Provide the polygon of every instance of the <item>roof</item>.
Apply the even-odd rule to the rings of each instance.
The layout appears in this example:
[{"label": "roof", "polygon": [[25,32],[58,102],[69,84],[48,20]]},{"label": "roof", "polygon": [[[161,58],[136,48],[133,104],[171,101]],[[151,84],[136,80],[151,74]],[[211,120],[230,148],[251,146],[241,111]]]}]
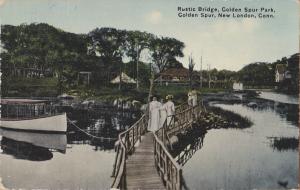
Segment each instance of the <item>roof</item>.
[{"label": "roof", "polygon": [[50,101],[47,100],[41,100],[25,99],[1,99],[1,104],[32,104],[45,103]]},{"label": "roof", "polygon": [[284,74],[284,73],[286,69],[286,65],[284,64],[277,64],[276,66],[276,70],[277,70],[279,74]]},{"label": "roof", "polygon": [[166,70],[163,72],[159,74],[162,76],[178,76],[185,77],[189,76],[189,70],[185,68],[171,68]]},{"label": "roof", "polygon": [[[128,75],[123,72],[121,74],[121,79],[123,83],[129,83],[134,84],[137,82],[132,78],[128,76]],[[117,76],[117,77],[112,80],[111,81],[110,83],[116,84],[120,83],[120,75]]]},{"label": "roof", "polygon": [[65,93],[62,94],[57,97],[63,99],[74,99],[75,97],[76,96],[69,95]]}]

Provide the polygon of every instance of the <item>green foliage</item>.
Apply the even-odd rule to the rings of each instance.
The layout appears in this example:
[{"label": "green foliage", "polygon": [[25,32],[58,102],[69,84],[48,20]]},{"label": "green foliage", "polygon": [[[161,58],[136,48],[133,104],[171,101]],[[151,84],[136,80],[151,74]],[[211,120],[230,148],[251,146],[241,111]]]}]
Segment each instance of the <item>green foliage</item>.
[{"label": "green foliage", "polygon": [[123,56],[125,52],[125,40],[126,40],[125,36],[126,32],[122,30],[120,30],[113,28],[96,28],[88,34],[89,39],[90,53],[95,54],[97,54],[103,57],[108,61],[119,58]]},{"label": "green foliage", "polygon": [[[177,104],[181,103],[186,102],[188,97],[187,95],[190,90],[190,87],[188,86],[168,85],[170,86],[155,86],[154,89],[153,94],[159,97],[160,98],[164,98],[169,94],[174,96],[174,101],[175,99]],[[214,93],[221,92],[225,91],[225,89],[219,88],[195,88],[200,96],[204,93]]]},{"label": "green foliage", "polygon": [[[131,75],[134,78],[138,77],[137,76],[137,64],[140,59],[141,55],[141,53],[145,50],[149,50],[150,45],[151,41],[156,37],[154,35],[146,32],[136,31],[126,31],[127,35],[126,36],[126,56],[128,56],[133,64],[131,66],[134,70]],[[144,65],[140,66],[143,67],[143,66]],[[142,71],[139,72],[142,73]]]},{"label": "green foliage", "polygon": [[[79,93],[85,96],[84,92],[90,90],[87,95],[98,95],[101,88],[106,90],[110,88],[120,92],[115,86],[111,86],[110,81],[123,71],[133,78],[138,79],[142,88],[138,94],[144,93],[149,86],[149,80],[151,76],[151,65],[160,72],[168,68],[183,68],[182,64],[175,58],[183,56],[184,43],[174,38],[163,37],[159,37],[147,32],[121,30],[113,28],[97,28],[86,34],[77,34],[66,32],[44,23],[22,24],[18,26],[6,25],[2,25],[1,30],[1,39],[3,50],[1,56],[2,81],[1,92],[6,95],[22,95],[22,90],[24,96],[34,94],[39,95],[43,94],[50,95],[54,95],[69,91],[78,89]],[[207,79],[209,74],[212,80],[227,81],[239,80],[245,83],[245,85],[263,85],[274,86],[275,65],[279,63],[287,64],[288,71],[291,71],[292,79],[283,83],[289,91],[298,91],[298,72],[299,68],[298,63],[299,58],[296,54],[289,58],[285,57],[271,64],[263,63],[254,63],[246,66],[237,72],[213,69],[209,71],[203,71],[202,76]],[[164,96],[170,93],[184,97],[188,87],[168,87],[166,90],[160,89],[156,92]],[[85,71],[92,72],[89,86],[83,88],[78,81],[78,77],[80,71]],[[26,70],[34,70],[38,73],[38,77],[32,79],[30,73],[22,73],[20,76],[20,68]],[[152,59],[152,63],[143,63],[140,59],[142,53],[147,54]],[[125,95],[127,89],[134,95],[133,87],[129,85],[124,85]],[[123,63],[123,58],[129,58],[129,63]],[[48,84],[44,81],[55,81],[55,85],[51,82]],[[137,63],[139,72],[137,77],[137,67]],[[33,86],[40,86],[34,89]]]},{"label": "green foliage", "polygon": [[[144,62],[139,62],[139,66],[138,67],[139,73],[138,78],[140,85],[145,86],[149,86],[150,72],[150,64],[142,63]],[[136,62],[130,61],[132,62],[125,63],[124,66],[125,67],[124,69],[126,74],[131,77],[132,77],[133,79],[136,74]]]},{"label": "green foliage", "polygon": [[43,97],[43,96],[47,97],[56,96],[58,95],[58,91],[57,86],[58,86],[58,82],[57,78],[35,78],[15,77],[9,77],[2,81],[1,95],[4,97],[10,96],[17,97]]},{"label": "green foliage", "polygon": [[[39,77],[44,77],[46,72],[50,73],[52,77],[57,77],[58,94],[75,88],[80,88],[78,81],[78,73],[82,71],[93,72],[90,82],[90,87],[97,89],[105,86],[109,86],[109,81],[125,69],[131,77],[137,78],[136,65],[140,57],[141,53],[145,50],[152,55],[158,65],[167,63],[164,67],[180,67],[183,65],[176,60],[175,56],[183,56],[182,50],[185,44],[173,38],[159,38],[148,32],[119,30],[114,28],[97,28],[86,34],[80,34],[68,33],[44,23],[23,24],[18,26],[4,25],[2,27],[1,40],[5,51],[1,52],[2,64],[2,70],[5,74],[2,80],[8,80],[9,77],[20,76],[20,69],[22,77],[32,77],[32,71]],[[150,75],[150,64],[145,64],[139,61],[139,74],[138,78],[142,86],[148,86]],[[130,63],[124,66],[122,58],[127,57],[131,59]],[[8,87],[5,82],[1,90],[7,92]],[[30,76],[26,73],[29,69]],[[163,62],[157,61],[162,58]]]},{"label": "green foliage", "polygon": [[298,94],[299,92],[299,84],[298,86],[299,78],[299,54],[295,54],[288,58],[284,57],[281,61],[278,62],[281,64],[286,64],[287,71],[291,77],[292,78],[286,78],[278,84],[278,91],[290,94]]},{"label": "green foliage", "polygon": [[272,65],[264,62],[260,62],[256,63],[253,63],[248,65],[241,69],[238,73],[239,80],[243,82],[246,85],[256,86],[261,85],[274,85],[275,79],[275,73],[273,68]]},{"label": "green foliage", "polygon": [[58,86],[60,87],[59,91],[61,91],[69,85],[71,85],[70,82],[74,80],[76,74],[75,71],[76,67],[79,63],[83,64],[81,57],[86,54],[86,37],[83,35],[79,35],[65,32],[46,24],[40,23],[42,24],[33,24],[27,25],[23,24],[19,26],[2,25],[2,31],[1,38],[5,51],[0,56],[5,58],[2,63],[3,71],[12,76],[16,76],[17,69],[30,69],[45,73],[46,70],[56,74],[58,77]]},{"label": "green foliage", "polygon": [[163,71],[173,62],[176,57],[183,57],[183,48],[185,47],[184,43],[176,39],[172,38],[167,38],[161,37],[163,38],[156,38],[152,40],[150,45],[151,55],[153,61],[159,72],[159,73]]}]

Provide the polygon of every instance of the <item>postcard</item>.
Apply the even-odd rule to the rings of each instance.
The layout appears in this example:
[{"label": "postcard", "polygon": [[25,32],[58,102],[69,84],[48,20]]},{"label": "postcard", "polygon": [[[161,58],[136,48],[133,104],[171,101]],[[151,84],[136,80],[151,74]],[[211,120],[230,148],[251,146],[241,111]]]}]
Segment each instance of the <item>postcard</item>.
[{"label": "postcard", "polygon": [[298,0],[176,0],[170,1],[150,0],[0,0],[1,43],[0,54],[1,66],[0,169],[0,189],[7,190],[103,190],[107,189],[150,190],[266,190],[299,188],[299,7]]}]

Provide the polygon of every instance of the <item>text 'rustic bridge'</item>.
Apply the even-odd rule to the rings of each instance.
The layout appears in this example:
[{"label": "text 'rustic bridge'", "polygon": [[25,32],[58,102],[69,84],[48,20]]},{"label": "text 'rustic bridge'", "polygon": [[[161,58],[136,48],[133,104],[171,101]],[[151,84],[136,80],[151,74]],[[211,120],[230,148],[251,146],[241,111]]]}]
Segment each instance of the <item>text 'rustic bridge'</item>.
[{"label": "text 'rustic bridge'", "polygon": [[155,133],[147,131],[148,121],[148,115],[144,114],[136,123],[127,130],[119,134],[119,138],[117,147],[117,151],[112,176],[114,177],[111,189],[127,189],[131,190],[140,189],[156,189],[179,190],[183,187],[182,168],[171,155],[168,149],[173,147],[170,141],[171,137],[192,126],[192,124],[199,116],[202,110],[200,105],[193,107],[184,104],[176,108],[176,114],[172,118],[168,126],[166,120],[163,126],[157,131]]}]

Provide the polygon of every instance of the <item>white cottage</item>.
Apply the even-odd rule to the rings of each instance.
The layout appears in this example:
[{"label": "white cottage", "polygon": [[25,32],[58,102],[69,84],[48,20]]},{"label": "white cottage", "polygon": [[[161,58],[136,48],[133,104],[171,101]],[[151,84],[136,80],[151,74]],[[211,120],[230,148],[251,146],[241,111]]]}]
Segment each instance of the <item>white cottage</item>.
[{"label": "white cottage", "polygon": [[233,90],[235,91],[239,91],[243,90],[243,83],[238,82],[234,82],[233,85]]},{"label": "white cottage", "polygon": [[283,81],[285,79],[286,65],[284,64],[278,64],[276,65],[275,74],[275,82],[278,82],[276,83]]},{"label": "white cottage", "polygon": [[115,84],[119,84],[121,80],[123,84],[124,83],[131,84],[136,84],[136,81],[132,78],[128,76],[128,75],[123,72],[121,74],[121,78],[119,74],[117,77],[110,81],[110,83]]}]

